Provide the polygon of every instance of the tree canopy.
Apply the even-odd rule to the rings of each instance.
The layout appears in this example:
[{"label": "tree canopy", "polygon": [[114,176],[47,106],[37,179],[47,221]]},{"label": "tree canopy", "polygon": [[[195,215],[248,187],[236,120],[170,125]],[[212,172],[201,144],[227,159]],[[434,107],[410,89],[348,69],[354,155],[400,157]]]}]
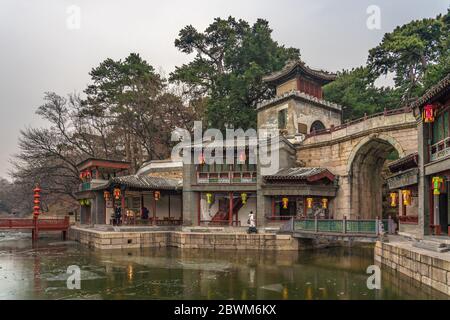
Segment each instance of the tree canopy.
[{"label": "tree canopy", "polygon": [[282,68],[288,60],[300,58],[300,50],[293,48],[286,48],[272,39],[272,32],[267,21],[259,19],[252,25],[245,21],[230,17],[226,19],[217,18],[203,32],[199,32],[191,25],[185,27],[179,32],[179,36],[175,41],[175,46],[182,52],[188,54],[195,53],[195,57],[190,63],[177,67],[171,75],[171,80],[185,84],[188,90],[193,96],[206,98],[206,114],[207,124],[211,127],[222,129],[229,127],[244,128],[256,127],[256,104],[273,95],[273,91],[261,81],[263,76]]},{"label": "tree canopy", "polygon": [[[396,108],[407,105],[450,72],[450,9],[447,14],[428,19],[416,20],[401,26],[396,27],[392,32],[385,34],[380,44],[369,51],[367,65],[349,70],[339,71],[338,78],[333,82],[324,87],[324,94],[326,99],[340,104],[349,108],[344,111],[344,119],[353,118],[361,116],[365,113],[379,112],[386,108]],[[394,75],[394,87],[375,87],[375,81],[381,76],[385,76],[390,74]]]}]

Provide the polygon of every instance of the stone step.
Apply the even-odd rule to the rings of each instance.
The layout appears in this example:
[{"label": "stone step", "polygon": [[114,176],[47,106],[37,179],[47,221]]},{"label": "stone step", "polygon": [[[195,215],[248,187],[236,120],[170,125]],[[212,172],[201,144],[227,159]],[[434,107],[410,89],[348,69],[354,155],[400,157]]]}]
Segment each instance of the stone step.
[{"label": "stone step", "polygon": [[431,241],[426,241],[422,240],[413,243],[412,246],[415,247],[440,253],[450,251],[450,247],[449,249],[444,243],[444,247],[442,247],[442,243],[438,243]]},{"label": "stone step", "polygon": [[420,240],[420,242],[430,245],[435,245],[440,248],[444,248],[447,247],[447,244],[439,241],[433,240]]}]

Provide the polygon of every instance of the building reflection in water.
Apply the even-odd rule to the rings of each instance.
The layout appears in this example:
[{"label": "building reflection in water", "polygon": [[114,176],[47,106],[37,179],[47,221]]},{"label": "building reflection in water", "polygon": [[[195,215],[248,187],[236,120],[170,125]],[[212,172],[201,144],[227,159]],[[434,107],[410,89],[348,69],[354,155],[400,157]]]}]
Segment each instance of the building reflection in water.
[{"label": "building reflection in water", "polygon": [[132,264],[128,264],[127,269],[127,277],[129,282],[132,282],[133,280],[134,273],[133,272],[133,266]]},{"label": "building reflection in water", "polygon": [[39,292],[39,293],[43,292],[42,288],[41,279],[41,259],[38,251],[34,253],[33,266],[33,270],[34,278],[33,276],[34,282],[33,280],[34,286],[34,288],[35,292]]}]

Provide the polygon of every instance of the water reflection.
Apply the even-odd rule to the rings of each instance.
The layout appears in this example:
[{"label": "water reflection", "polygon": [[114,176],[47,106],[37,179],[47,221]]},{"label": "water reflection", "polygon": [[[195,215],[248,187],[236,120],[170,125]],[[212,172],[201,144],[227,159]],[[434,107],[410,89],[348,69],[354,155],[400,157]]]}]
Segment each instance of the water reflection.
[{"label": "water reflection", "polygon": [[[368,265],[373,264],[373,248],[369,247],[337,248],[295,252],[219,251],[181,250],[172,248],[156,249],[140,249],[117,251],[94,251],[70,242],[63,243],[41,242],[38,248],[32,248],[29,239],[20,239],[13,241],[0,241],[0,298],[5,299],[191,299],[381,299],[448,299],[445,295],[423,285],[414,280],[383,268],[381,290],[369,290],[366,286],[367,275],[365,271]],[[69,265],[79,265],[81,269],[81,290],[67,290],[66,285],[67,276],[66,271]]]}]

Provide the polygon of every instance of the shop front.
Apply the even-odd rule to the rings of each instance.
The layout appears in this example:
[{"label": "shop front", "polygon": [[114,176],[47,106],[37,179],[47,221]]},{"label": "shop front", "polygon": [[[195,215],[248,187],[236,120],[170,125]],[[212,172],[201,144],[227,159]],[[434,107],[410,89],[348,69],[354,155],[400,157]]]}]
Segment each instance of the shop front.
[{"label": "shop front", "polygon": [[331,217],[328,208],[329,197],[297,196],[270,196],[271,205],[271,214],[266,216],[266,220],[278,221],[287,220],[292,217],[299,218],[312,218],[327,219]]},{"label": "shop front", "polygon": [[329,171],[323,168],[300,167],[294,168],[284,169],[273,175],[263,176],[262,193],[265,204],[263,208],[267,223],[275,223],[284,222],[293,217],[298,219],[307,218],[329,219],[333,218],[332,201],[336,195],[337,187],[335,176]]},{"label": "shop front", "polygon": [[248,225],[247,221],[251,211],[256,215],[256,193],[245,191],[239,192],[209,191],[207,192],[198,192],[198,220],[200,225],[205,226],[232,226],[239,227]]}]

